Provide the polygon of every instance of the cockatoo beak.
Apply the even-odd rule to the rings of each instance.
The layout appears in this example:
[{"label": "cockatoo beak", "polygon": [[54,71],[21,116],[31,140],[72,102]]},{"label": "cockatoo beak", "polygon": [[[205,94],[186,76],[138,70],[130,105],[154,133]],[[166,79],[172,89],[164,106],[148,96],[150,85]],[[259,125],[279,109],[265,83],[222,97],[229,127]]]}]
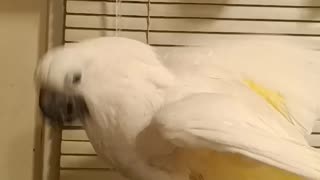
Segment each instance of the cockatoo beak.
[{"label": "cockatoo beak", "polygon": [[81,96],[72,96],[66,95],[62,93],[57,92],[46,89],[41,88],[40,90],[39,97],[39,106],[43,116],[51,121],[56,121],[60,123],[67,122],[71,122],[78,119],[82,119],[89,115],[89,112],[86,104],[84,100]]}]

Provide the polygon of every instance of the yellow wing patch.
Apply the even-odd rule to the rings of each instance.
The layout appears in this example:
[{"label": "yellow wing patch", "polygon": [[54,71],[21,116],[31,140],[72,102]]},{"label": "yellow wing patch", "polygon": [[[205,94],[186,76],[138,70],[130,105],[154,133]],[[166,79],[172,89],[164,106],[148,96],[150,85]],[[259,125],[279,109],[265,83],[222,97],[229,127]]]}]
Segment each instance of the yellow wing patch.
[{"label": "yellow wing patch", "polygon": [[284,116],[289,122],[293,124],[293,120],[286,105],[285,98],[278,92],[267,88],[251,80],[244,80],[245,83],[249,88],[250,89],[260,96],[269,104],[276,110]]}]

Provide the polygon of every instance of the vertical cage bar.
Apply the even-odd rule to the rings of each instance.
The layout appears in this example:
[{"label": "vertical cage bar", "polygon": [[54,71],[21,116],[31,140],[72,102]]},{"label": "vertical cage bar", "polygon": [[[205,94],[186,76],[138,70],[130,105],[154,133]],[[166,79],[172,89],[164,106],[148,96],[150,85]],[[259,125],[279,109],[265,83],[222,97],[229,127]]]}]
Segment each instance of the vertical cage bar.
[{"label": "vertical cage bar", "polygon": [[120,27],[118,26],[120,26],[119,23],[120,23],[119,21],[121,17],[120,7],[121,5],[121,0],[116,0],[115,3],[115,36],[119,36]]},{"label": "vertical cage bar", "polygon": [[62,35],[62,39],[63,37],[62,41],[63,45],[65,45],[66,39],[65,40],[66,25],[67,8],[67,0],[63,0],[63,8],[62,6],[63,10],[63,21],[62,19],[63,26],[62,31],[63,29]]},{"label": "vertical cage bar", "polygon": [[146,37],[146,41],[148,45],[149,43],[149,37],[151,18],[150,14],[151,8],[151,0],[148,0],[147,7],[147,26]]}]

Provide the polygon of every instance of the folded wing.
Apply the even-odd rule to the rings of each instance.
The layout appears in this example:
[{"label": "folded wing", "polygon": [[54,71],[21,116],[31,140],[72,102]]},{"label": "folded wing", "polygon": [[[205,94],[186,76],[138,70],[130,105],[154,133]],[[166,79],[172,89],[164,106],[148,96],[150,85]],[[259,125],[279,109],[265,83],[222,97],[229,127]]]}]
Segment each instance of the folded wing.
[{"label": "folded wing", "polygon": [[[205,93],[199,93],[187,97],[177,102],[165,106],[158,113],[155,118],[155,123],[163,137],[175,145],[178,150],[176,155],[181,162],[180,164],[188,165],[190,171],[205,177],[203,179],[219,178],[219,174],[222,176],[228,176],[237,175],[239,179],[245,179],[249,176],[262,179],[267,178],[296,179],[300,179],[299,176],[314,179],[320,179],[320,154],[313,148],[309,146],[297,127],[287,121],[277,112],[265,107],[264,103],[248,103],[238,98],[221,94]],[[230,171],[222,173],[228,168]]]}]

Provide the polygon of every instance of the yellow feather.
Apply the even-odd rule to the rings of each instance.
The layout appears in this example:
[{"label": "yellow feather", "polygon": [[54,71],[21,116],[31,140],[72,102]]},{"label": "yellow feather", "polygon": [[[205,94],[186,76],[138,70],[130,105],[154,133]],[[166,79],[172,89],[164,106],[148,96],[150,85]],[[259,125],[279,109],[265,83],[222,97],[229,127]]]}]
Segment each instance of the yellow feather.
[{"label": "yellow feather", "polygon": [[293,120],[288,110],[286,105],[285,98],[278,92],[268,89],[261,85],[251,80],[244,80],[245,84],[253,91],[260,96],[277,111],[283,115],[289,122],[293,124]]}]

